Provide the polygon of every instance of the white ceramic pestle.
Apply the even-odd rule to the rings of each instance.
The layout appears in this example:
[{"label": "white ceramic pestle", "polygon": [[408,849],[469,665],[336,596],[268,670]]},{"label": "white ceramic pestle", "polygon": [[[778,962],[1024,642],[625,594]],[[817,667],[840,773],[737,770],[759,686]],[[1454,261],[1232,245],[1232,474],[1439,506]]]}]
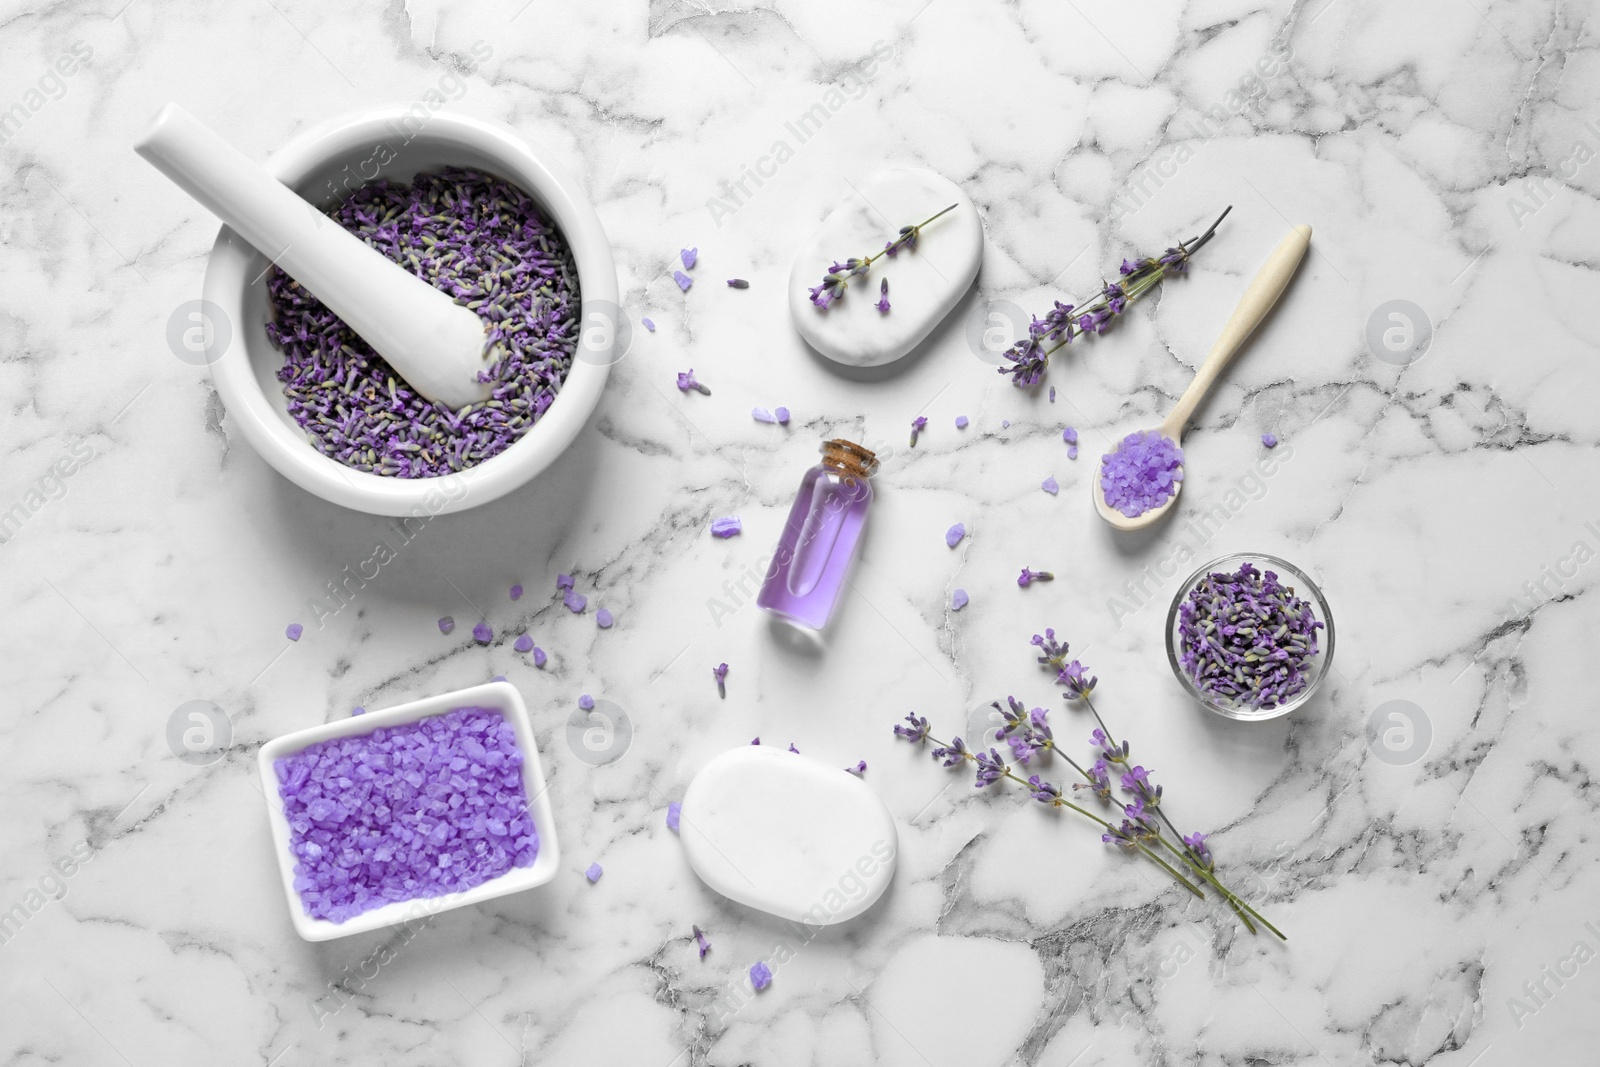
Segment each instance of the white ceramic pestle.
[{"label": "white ceramic pestle", "polygon": [[476,379],[485,366],[485,326],[475,313],[370,247],[259,167],[179,106],[168,103],[134,149],[254,247],[321,300],[375,350],[422,396],[454,408],[488,399],[491,386]]}]

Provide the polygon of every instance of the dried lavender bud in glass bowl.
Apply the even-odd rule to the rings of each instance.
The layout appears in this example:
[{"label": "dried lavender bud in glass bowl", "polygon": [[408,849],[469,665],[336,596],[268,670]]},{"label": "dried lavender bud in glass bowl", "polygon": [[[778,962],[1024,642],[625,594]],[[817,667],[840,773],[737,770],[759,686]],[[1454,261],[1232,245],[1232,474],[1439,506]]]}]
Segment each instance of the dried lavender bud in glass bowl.
[{"label": "dried lavender bud in glass bowl", "polygon": [[1269,555],[1248,553],[1219,558],[1198,569],[1178,588],[1167,617],[1166,642],[1169,661],[1181,685],[1208,710],[1232,719],[1256,721],[1285,716],[1308,701],[1327,672],[1334,650],[1333,620],[1321,591],[1306,575],[1286,561]]}]

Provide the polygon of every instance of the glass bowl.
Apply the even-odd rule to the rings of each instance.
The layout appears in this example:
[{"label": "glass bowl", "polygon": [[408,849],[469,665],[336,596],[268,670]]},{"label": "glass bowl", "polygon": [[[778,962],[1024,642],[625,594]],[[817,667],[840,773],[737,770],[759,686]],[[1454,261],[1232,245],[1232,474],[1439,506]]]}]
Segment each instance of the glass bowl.
[{"label": "glass bowl", "polygon": [[[1197,569],[1180,586],[1171,604],[1166,623],[1166,649],[1170,665],[1181,686],[1207,710],[1230,719],[1246,721],[1264,721],[1287,715],[1310,700],[1330,668],[1335,646],[1334,621],[1322,592],[1303,572],[1283,559],[1261,553],[1237,553],[1218,558]],[[1270,707],[1257,707],[1241,701],[1216,697],[1201,690],[1181,664],[1180,656],[1179,610],[1197,584],[1211,572],[1236,573],[1241,565],[1247,562],[1261,571],[1273,570],[1287,589],[1309,604],[1316,620],[1324,624],[1318,638],[1319,651],[1307,671],[1307,682],[1301,691],[1288,700]]]}]

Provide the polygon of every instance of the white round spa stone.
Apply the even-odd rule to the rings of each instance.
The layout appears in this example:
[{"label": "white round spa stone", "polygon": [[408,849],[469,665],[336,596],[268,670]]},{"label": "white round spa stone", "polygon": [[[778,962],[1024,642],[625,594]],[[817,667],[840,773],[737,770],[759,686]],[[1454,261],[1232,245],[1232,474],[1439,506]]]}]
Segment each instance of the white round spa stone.
[{"label": "white round spa stone", "polygon": [[[817,352],[836,362],[858,368],[889,364],[907,354],[930,333],[963,296],[978,274],[983,252],[983,226],[974,205],[956,184],[937,174],[921,169],[892,169],[878,172],[835,207],[797,252],[789,281],[789,307],[799,333]],[[916,250],[877,258],[866,275],[853,277],[843,295],[824,311],[812,304],[808,291],[822,281],[832,263],[877,254],[904,226],[918,224],[953,203],[958,206],[922,230]],[[877,311],[881,279],[889,279],[890,312]]]},{"label": "white round spa stone", "polygon": [[776,747],[750,745],[729,751],[711,760],[692,780],[681,803],[679,835],[691,868],[708,886],[732,900],[785,919],[821,926],[841,922],[861,914],[877,901],[892,880],[897,852],[897,833],[889,810],[863,781],[851,773]]}]

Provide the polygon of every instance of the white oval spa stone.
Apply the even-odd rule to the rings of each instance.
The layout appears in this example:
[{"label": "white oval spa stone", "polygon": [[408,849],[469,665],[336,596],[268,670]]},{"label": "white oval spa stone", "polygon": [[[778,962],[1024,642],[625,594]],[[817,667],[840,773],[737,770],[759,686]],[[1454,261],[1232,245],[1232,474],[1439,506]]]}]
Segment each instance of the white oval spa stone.
[{"label": "white oval spa stone", "polygon": [[708,886],[732,900],[786,919],[819,926],[841,922],[861,914],[877,901],[892,880],[897,852],[897,833],[889,810],[863,781],[851,773],[776,747],[749,745],[714,757],[691,781],[680,807],[679,835],[691,868]]},{"label": "white oval spa stone", "polygon": [[[797,252],[789,281],[789,307],[798,332],[817,352],[838,363],[858,367],[880,366],[902,358],[924,339],[964,295],[978,274],[983,252],[983,226],[974,205],[955,183],[922,169],[894,169],[878,172],[835,207]],[[810,302],[809,290],[822,281],[832,263],[879,253],[903,226],[918,224],[953,203],[958,206],[921,231],[917,249],[877,258],[866,275],[852,278],[844,294],[823,311]],[[877,311],[880,281],[888,278],[890,312]]]}]

